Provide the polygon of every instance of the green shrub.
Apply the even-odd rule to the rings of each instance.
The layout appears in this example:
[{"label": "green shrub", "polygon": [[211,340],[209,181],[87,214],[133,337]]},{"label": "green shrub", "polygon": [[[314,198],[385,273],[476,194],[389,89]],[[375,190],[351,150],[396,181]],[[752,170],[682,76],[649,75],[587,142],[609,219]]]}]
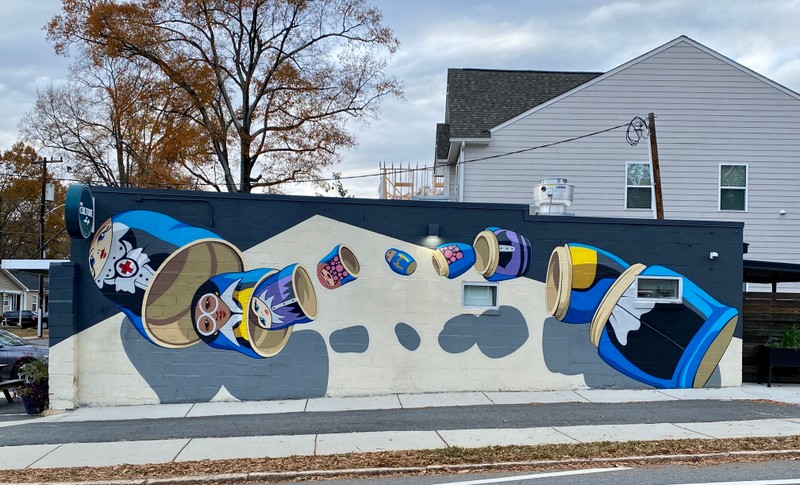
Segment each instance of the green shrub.
[{"label": "green shrub", "polygon": [[768,347],[791,349],[800,350],[800,328],[795,324],[783,328],[778,335],[769,337],[766,343]]},{"label": "green shrub", "polygon": [[43,386],[47,387],[49,376],[49,365],[48,358],[42,356],[28,361],[20,368],[20,377],[24,380],[26,385],[19,391],[21,395],[29,394],[36,391],[33,390]]}]

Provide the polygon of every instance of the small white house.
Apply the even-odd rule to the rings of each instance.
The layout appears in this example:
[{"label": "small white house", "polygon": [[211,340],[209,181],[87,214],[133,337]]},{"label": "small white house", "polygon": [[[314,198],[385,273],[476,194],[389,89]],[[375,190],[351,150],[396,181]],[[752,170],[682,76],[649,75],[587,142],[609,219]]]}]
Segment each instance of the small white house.
[{"label": "small white house", "polygon": [[565,177],[574,187],[574,201],[568,212],[583,216],[654,218],[654,212],[649,139],[642,139],[634,147],[626,140],[627,124],[637,116],[646,120],[648,113],[654,112],[665,215],[666,219],[744,221],[744,240],[750,247],[746,259],[791,263],[800,262],[800,164],[800,95],[683,35],[606,73],[593,73],[449,69],[445,121],[437,126],[436,165],[447,167],[449,200],[485,203],[498,202],[532,204],[534,187],[545,177]]}]

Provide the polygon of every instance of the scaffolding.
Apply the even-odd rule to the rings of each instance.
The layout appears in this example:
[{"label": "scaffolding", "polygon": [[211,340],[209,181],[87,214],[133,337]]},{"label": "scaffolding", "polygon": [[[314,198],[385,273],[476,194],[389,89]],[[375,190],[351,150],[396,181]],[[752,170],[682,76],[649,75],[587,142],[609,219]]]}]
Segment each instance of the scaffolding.
[{"label": "scaffolding", "polygon": [[445,191],[445,178],[443,174],[437,174],[435,167],[421,166],[417,165],[413,167],[409,164],[405,166],[401,164],[397,167],[393,164],[389,165],[382,161],[379,165],[381,176],[379,194],[381,199],[400,200],[427,199],[446,199],[447,195]]}]

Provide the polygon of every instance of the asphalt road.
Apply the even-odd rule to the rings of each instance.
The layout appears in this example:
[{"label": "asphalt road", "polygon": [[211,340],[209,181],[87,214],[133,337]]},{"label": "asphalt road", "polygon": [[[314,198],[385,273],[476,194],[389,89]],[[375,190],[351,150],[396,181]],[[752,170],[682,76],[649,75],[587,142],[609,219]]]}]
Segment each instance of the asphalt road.
[{"label": "asphalt road", "polygon": [[[613,470],[602,469],[549,471],[545,472],[520,472],[508,473],[412,476],[384,478],[380,477],[354,480],[324,480],[326,485],[489,485],[497,484],[508,485],[639,485],[643,484],[654,485],[702,484],[777,485],[800,484],[800,461],[784,460],[775,460],[763,462],[738,463],[710,466],[665,466],[636,468]],[[272,482],[272,485],[287,485],[294,482]]]},{"label": "asphalt road", "polygon": [[800,406],[758,401],[677,400],[639,403],[565,403],[526,405],[497,405],[331,412],[314,412],[259,415],[234,415],[202,417],[83,422],[54,422],[22,424],[0,428],[0,446],[16,445],[105,442],[183,438],[260,436],[386,431],[507,428],[652,423],[701,422],[774,418],[800,418]]}]

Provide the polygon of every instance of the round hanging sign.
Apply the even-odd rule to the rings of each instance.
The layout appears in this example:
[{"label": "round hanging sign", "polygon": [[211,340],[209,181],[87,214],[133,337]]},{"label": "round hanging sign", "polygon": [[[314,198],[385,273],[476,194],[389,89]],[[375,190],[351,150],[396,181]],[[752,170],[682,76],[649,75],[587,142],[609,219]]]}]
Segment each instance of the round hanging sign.
[{"label": "round hanging sign", "polygon": [[67,191],[65,205],[65,220],[68,232],[72,237],[88,239],[94,231],[95,227],[95,206],[94,199],[88,186],[84,185],[71,185]]}]

